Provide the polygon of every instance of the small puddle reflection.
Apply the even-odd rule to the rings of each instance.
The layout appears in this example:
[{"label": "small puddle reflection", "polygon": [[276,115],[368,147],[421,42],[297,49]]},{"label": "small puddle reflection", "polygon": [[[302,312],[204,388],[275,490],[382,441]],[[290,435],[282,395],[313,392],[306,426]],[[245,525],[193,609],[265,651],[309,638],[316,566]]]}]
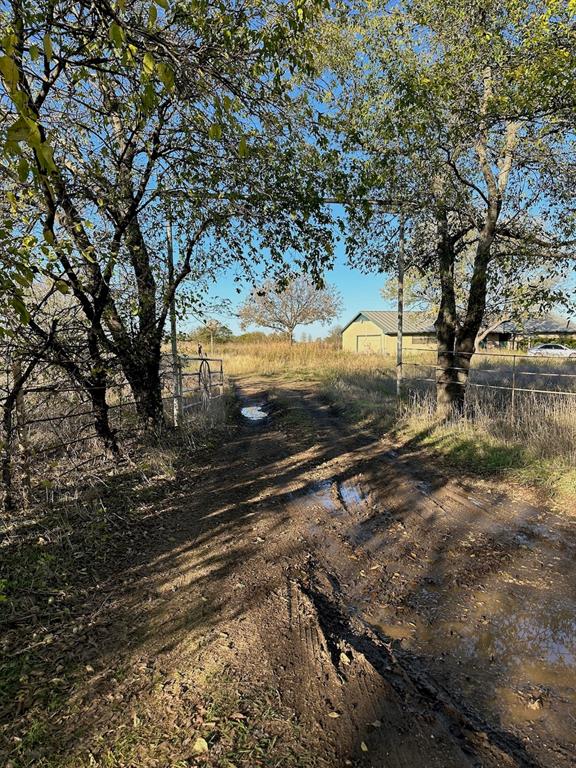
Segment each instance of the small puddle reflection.
[{"label": "small puddle reflection", "polygon": [[317,503],[324,507],[328,511],[333,513],[338,511],[338,506],[333,497],[332,496],[332,480],[325,480],[314,483],[307,493],[307,498],[313,503]]},{"label": "small puddle reflection", "polygon": [[241,415],[250,421],[259,421],[265,419],[268,415],[264,409],[262,405],[257,405],[253,406],[249,406],[241,408]]},{"label": "small puddle reflection", "polygon": [[338,486],[338,492],[343,502],[346,506],[359,505],[363,502],[364,498],[361,490],[356,484],[350,483],[340,483]]}]

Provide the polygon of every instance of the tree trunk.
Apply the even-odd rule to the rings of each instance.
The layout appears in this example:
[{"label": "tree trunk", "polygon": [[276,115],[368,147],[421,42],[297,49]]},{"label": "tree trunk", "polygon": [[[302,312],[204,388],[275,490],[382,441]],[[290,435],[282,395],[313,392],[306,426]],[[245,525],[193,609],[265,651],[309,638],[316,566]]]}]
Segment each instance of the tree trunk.
[{"label": "tree trunk", "polygon": [[91,405],[94,417],[95,431],[104,446],[106,453],[115,458],[119,458],[121,454],[116,437],[116,430],[111,428],[109,420],[109,407],[106,398],[107,389],[105,380],[100,382],[95,382],[87,386],[86,389],[91,401]]},{"label": "tree trunk", "polygon": [[159,337],[149,340],[149,344],[145,344],[143,340],[139,339],[135,350],[128,353],[121,350],[119,355],[121,364],[132,391],[135,400],[137,413],[144,428],[159,433],[166,427],[165,421],[162,397],[162,386],[160,372],[161,349]]},{"label": "tree trunk", "polygon": [[7,515],[12,514],[15,510],[15,503],[13,481],[13,458],[14,440],[13,417],[15,403],[15,399],[9,396],[6,400],[3,406],[2,426],[3,440],[2,473],[2,482],[4,494],[3,506]]},{"label": "tree trunk", "polygon": [[455,355],[457,331],[456,300],[454,282],[454,267],[456,255],[452,241],[449,236],[447,214],[442,208],[438,213],[437,224],[438,237],[436,251],[441,287],[441,298],[439,311],[435,324],[438,345],[436,379],[436,408],[438,416],[443,419],[448,419],[463,411],[465,387],[460,379],[458,368],[458,361]]}]

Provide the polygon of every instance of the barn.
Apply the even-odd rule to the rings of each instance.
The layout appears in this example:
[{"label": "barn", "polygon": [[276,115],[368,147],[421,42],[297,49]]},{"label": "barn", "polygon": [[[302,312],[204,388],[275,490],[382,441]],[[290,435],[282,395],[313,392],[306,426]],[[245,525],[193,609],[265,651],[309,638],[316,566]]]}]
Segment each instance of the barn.
[{"label": "barn", "polygon": [[[396,355],[397,333],[397,311],[361,311],[342,329],[342,347],[343,351],[366,353],[378,353],[388,355]],[[435,331],[429,315],[424,312],[410,311],[404,313],[403,326],[403,348],[415,347],[419,348],[436,345]]]}]

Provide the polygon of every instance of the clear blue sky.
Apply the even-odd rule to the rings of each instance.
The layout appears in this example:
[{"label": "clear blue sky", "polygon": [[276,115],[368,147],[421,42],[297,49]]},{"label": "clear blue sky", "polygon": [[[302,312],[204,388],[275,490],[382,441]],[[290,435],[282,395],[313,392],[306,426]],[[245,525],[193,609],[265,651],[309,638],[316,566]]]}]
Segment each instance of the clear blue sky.
[{"label": "clear blue sky", "polygon": [[[332,325],[345,325],[361,310],[394,309],[394,305],[384,301],[380,294],[386,278],[386,274],[364,274],[347,266],[341,243],[337,248],[334,268],[326,273],[326,282],[336,287],[343,299],[343,309],[340,316],[326,326],[317,323],[297,327],[295,335],[299,340],[303,332],[310,334],[315,338],[325,336]],[[237,307],[250,292],[251,286],[246,284],[241,295],[236,292],[238,285],[234,280],[233,271],[225,272],[217,281],[211,293],[211,299],[228,299],[233,308]],[[216,314],[212,315],[237,333],[241,332],[238,319],[232,314]],[[180,330],[188,330],[198,326],[198,321],[192,316],[186,320],[178,322]],[[254,327],[249,330],[258,330]]]}]

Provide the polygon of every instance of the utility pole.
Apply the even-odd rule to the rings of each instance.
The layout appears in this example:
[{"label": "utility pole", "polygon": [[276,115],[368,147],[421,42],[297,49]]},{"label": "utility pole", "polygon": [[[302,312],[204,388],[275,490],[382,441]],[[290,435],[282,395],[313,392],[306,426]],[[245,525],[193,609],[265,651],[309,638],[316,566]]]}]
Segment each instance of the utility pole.
[{"label": "utility pole", "polygon": [[[171,298],[169,312],[172,364],[173,374],[173,417],[175,426],[180,427],[183,420],[182,395],[182,382],[181,369],[177,346],[177,334],[176,303],[175,291],[173,291]],[[167,250],[168,260],[168,275],[169,289],[173,290],[174,284],[174,262],[172,220],[169,212],[166,223]]]},{"label": "utility pole", "polygon": [[400,210],[399,219],[399,243],[397,265],[397,354],[396,377],[396,391],[398,404],[400,400],[402,393],[403,369],[403,330],[404,296],[405,240],[405,216],[403,210]]}]

